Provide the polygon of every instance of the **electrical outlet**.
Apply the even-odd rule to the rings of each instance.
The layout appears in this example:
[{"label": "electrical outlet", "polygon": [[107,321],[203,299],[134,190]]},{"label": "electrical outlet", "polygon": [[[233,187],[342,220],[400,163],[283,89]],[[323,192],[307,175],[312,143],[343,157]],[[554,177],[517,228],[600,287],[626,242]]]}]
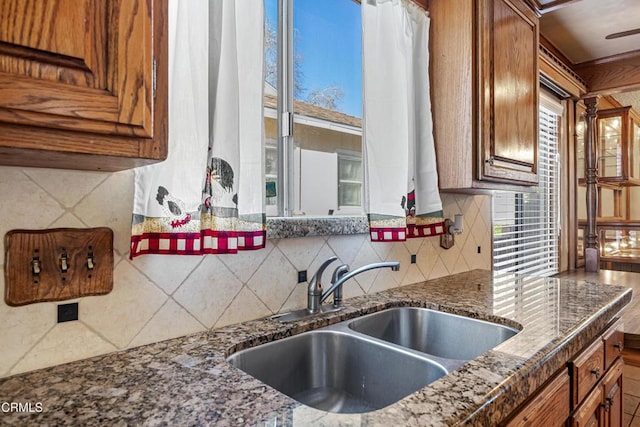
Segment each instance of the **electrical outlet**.
[{"label": "electrical outlet", "polygon": [[58,317],[57,322],[59,323],[78,320],[78,303],[60,304],[57,306],[58,310]]},{"label": "electrical outlet", "polygon": [[305,270],[301,271],[298,271],[298,277],[297,279],[298,283],[302,283],[307,281],[307,271]]},{"label": "electrical outlet", "polygon": [[481,252],[481,246],[477,246],[477,253],[480,254]]},{"label": "electrical outlet", "polygon": [[416,264],[417,260],[417,256],[416,254],[412,254],[411,257],[411,264]]}]

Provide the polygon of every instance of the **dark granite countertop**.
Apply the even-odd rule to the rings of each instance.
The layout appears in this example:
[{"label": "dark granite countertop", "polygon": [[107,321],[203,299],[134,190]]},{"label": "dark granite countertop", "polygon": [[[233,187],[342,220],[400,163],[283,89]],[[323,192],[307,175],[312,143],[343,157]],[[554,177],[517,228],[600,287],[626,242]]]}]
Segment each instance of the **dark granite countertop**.
[{"label": "dark granite countertop", "polygon": [[[268,425],[381,425],[434,426],[464,424],[484,426],[494,425],[512,411],[574,355],[599,334],[631,299],[631,290],[624,287],[600,285],[577,280],[551,278],[493,279],[490,272],[478,270],[346,300],[347,309],[312,319],[285,324],[269,319],[262,319],[6,378],[0,380],[0,402],[23,403],[23,413],[0,411],[0,425]],[[428,386],[385,408],[364,414],[332,414],[307,407],[229,365],[224,358],[235,351],[392,306],[421,306],[522,327],[522,331],[502,344]]]},{"label": "dark granite countertop", "polygon": [[[619,271],[611,270],[601,270],[598,272],[586,272],[582,270],[576,271],[567,271],[559,274],[557,277],[564,279],[583,280],[590,283],[609,284],[623,283],[624,285],[632,288],[634,295],[637,295],[640,290],[640,273],[636,272]],[[640,350],[640,300],[635,297],[626,308],[622,317],[625,340],[624,344],[626,348]]]}]

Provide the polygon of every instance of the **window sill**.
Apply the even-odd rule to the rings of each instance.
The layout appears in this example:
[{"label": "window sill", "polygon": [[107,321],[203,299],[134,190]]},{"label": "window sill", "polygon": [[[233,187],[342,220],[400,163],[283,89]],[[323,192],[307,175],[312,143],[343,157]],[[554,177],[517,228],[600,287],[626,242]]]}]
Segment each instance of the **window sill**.
[{"label": "window sill", "polygon": [[292,217],[267,217],[267,239],[274,239],[300,237],[361,234],[370,232],[366,216],[361,215],[355,216],[350,216]]}]

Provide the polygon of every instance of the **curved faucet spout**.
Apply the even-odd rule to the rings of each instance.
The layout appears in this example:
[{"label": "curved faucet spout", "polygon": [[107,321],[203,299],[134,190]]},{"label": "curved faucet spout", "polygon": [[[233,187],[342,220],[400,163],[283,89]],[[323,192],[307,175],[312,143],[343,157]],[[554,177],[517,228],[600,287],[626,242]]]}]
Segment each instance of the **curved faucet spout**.
[{"label": "curved faucet spout", "polygon": [[[400,266],[399,262],[394,261],[392,262],[382,262],[365,265],[350,272],[348,272],[348,268],[340,271],[339,274],[334,274],[331,286],[323,293],[320,299],[320,304],[322,304],[334,291],[342,286],[344,282],[363,272],[378,268],[390,268],[394,271],[399,271]],[[340,266],[339,269],[344,266]]]}]

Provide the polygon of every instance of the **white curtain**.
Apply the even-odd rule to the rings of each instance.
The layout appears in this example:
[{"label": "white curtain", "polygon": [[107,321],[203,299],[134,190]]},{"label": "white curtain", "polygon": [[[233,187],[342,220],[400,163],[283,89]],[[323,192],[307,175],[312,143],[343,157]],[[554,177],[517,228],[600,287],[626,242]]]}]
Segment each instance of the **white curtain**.
[{"label": "white curtain", "polygon": [[362,5],[363,45],[363,88],[364,110],[363,137],[365,164],[365,209],[368,215],[372,241],[391,241],[442,234],[444,230],[441,201],[439,196],[430,102],[428,67],[429,55],[428,49],[429,19],[427,12],[409,0],[363,0]]},{"label": "white curtain", "polygon": [[172,0],[169,4],[169,156],[165,162],[136,169],[131,257],[147,253],[178,254],[233,253],[238,250],[263,248],[265,244],[266,231],[264,210],[262,93],[263,89],[263,0],[186,1]]}]

